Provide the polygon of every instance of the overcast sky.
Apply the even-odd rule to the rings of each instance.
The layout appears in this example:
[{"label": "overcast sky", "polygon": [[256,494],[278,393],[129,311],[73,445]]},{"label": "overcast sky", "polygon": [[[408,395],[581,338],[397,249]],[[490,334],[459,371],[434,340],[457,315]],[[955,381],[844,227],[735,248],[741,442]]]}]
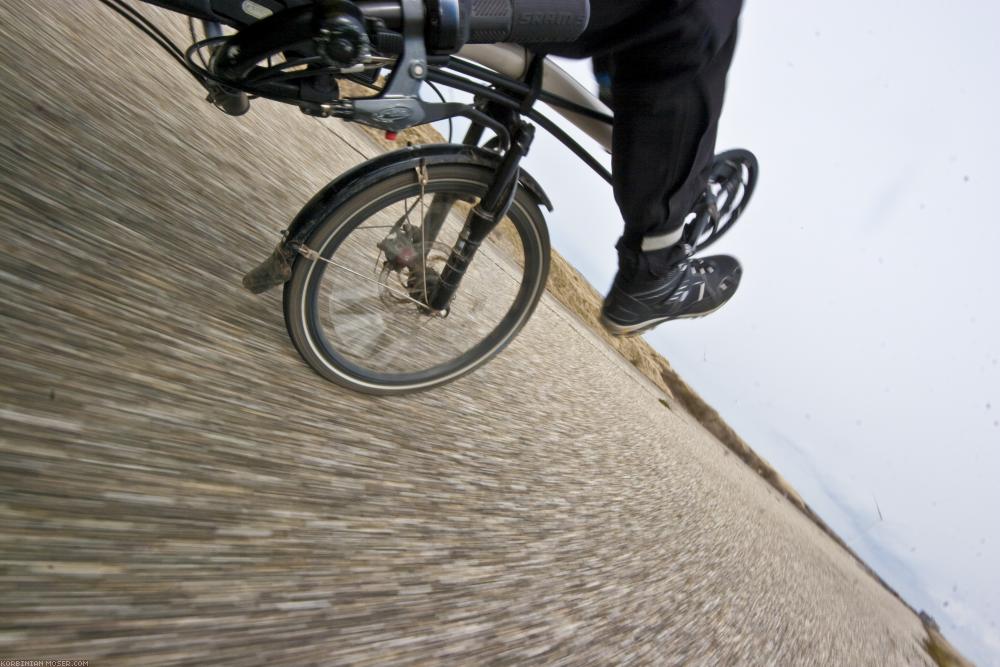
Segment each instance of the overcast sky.
[{"label": "overcast sky", "polygon": [[[943,4],[924,0],[813,2],[747,1],[720,131],[719,149],[740,146],[756,151],[762,166],[761,183],[747,214],[717,251],[735,254],[744,264],[743,285],[732,303],[711,318],[664,325],[647,337],[762,455],[769,459],[823,517],[916,608],[930,611],[947,635],[980,665],[1000,664],[1000,394],[1000,315],[995,291],[1000,285],[1000,225],[996,211],[1000,61],[1000,3],[966,0]],[[554,244],[603,292],[615,270],[613,246],[622,226],[610,189],[557,143],[544,136],[535,145],[526,165],[548,190],[557,209],[549,218]],[[581,81],[592,82],[587,62],[566,64]]]}]

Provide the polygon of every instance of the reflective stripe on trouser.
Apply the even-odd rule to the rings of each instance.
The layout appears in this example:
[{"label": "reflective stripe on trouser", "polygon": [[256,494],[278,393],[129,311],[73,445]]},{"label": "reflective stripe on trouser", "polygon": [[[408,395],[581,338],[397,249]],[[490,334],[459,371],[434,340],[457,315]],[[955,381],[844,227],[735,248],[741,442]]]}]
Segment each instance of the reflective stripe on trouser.
[{"label": "reflective stripe on trouser", "polygon": [[641,246],[641,251],[648,252],[666,249],[676,244],[681,240],[684,228],[680,227],[673,231],[663,234],[652,236],[646,236],[642,239]]}]

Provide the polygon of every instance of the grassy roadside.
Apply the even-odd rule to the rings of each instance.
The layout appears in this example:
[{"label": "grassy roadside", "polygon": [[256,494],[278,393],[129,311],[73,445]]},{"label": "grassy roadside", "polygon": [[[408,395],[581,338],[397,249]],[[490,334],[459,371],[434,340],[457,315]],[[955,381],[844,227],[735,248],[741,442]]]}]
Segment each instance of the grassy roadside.
[{"label": "grassy roadside", "polygon": [[974,667],[972,663],[961,655],[955,647],[945,639],[934,621],[921,614],[921,618],[928,636],[923,642],[924,648],[939,667]]},{"label": "grassy roadside", "polygon": [[[836,534],[769,463],[755,452],[693,388],[685,382],[664,357],[657,352],[642,338],[622,338],[609,335],[599,323],[599,314],[602,297],[588,281],[564,258],[553,249],[547,288],[548,292],[573,313],[594,333],[620,354],[670,398],[663,403],[669,410],[678,405],[790,502],[855,559],[864,570],[912,611],[918,613]],[[942,635],[934,622],[924,615],[919,614],[928,636],[923,641],[924,648],[940,667],[969,667],[973,666]],[[364,128],[377,142],[388,150],[414,144],[444,142],[443,138],[430,126],[421,126],[400,132],[395,140],[386,139],[384,133],[370,128]]]}]

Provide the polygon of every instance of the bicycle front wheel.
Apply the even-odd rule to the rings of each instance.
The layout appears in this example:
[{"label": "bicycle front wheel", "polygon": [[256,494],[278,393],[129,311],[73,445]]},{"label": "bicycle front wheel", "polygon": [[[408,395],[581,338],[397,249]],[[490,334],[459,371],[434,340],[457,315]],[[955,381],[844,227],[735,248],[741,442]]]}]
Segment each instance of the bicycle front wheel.
[{"label": "bicycle front wheel", "polygon": [[447,311],[435,312],[426,305],[470,210],[485,193],[494,173],[481,166],[464,164],[428,165],[424,174],[413,168],[375,182],[329,211],[306,241],[313,257],[298,256],[284,291],[284,315],[291,339],[304,360],[324,378],[357,391],[375,394],[396,394],[431,389],[468,373],[498,354],[526,323],[543,292],[549,265],[549,238],[538,202],[526,188],[519,188],[508,213],[480,247]]}]

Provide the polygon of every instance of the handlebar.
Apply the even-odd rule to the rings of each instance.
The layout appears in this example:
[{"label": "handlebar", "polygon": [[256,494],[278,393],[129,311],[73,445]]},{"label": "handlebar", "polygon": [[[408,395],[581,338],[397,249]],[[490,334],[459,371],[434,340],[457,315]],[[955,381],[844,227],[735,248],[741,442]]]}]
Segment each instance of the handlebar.
[{"label": "handlebar", "polygon": [[[465,44],[490,44],[504,42],[527,44],[572,42],[580,36],[589,22],[589,0],[425,0],[426,14],[426,36],[429,50],[440,53],[455,53]],[[401,8],[398,0],[361,0],[356,4],[366,16],[382,19],[390,29],[398,29],[401,23]]]},{"label": "handlebar", "polygon": [[[378,127],[394,130],[467,112],[462,104],[436,104],[419,101],[418,90],[428,72],[429,57],[445,57],[458,52],[464,45],[509,42],[524,44],[572,42],[585,30],[589,19],[589,0],[349,0],[321,0],[313,4],[296,5],[245,25],[214,48],[206,75],[213,83],[211,99],[228,113],[246,112],[248,93],[299,104],[305,112],[324,116],[335,115]],[[390,77],[377,97],[341,100],[335,84],[310,76],[331,78],[365,70],[374,46],[378,56],[397,56]],[[273,54],[283,54],[293,66],[323,64],[314,72],[269,65]],[[267,68],[258,64],[267,60]]]},{"label": "handlebar", "polygon": [[468,43],[486,43],[509,42],[523,44],[549,42],[572,42],[585,30],[589,19],[589,0],[471,0],[469,18],[470,35]]}]

